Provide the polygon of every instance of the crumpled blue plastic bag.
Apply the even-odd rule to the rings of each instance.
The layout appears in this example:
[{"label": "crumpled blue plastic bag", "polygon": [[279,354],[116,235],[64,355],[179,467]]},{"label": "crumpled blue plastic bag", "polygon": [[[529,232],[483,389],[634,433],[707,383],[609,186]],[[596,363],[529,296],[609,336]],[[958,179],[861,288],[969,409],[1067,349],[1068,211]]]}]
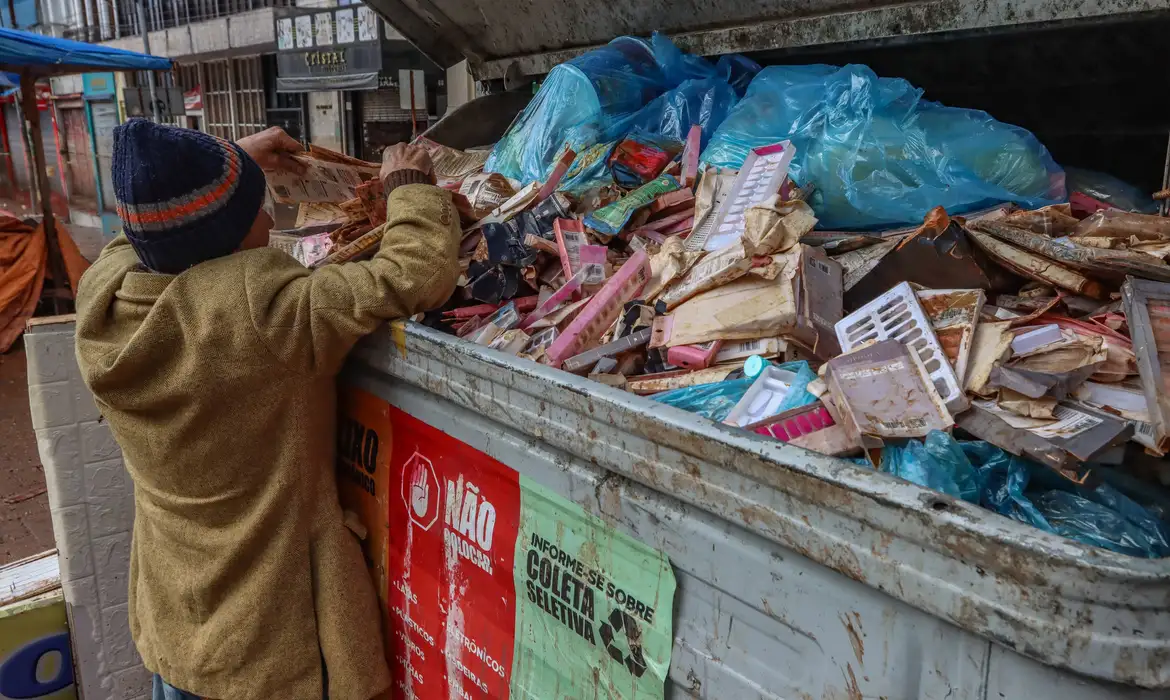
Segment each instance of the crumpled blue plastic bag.
[{"label": "crumpled blue plastic bag", "polygon": [[984,112],[947,107],[921,99],[922,91],[903,79],[880,78],[864,65],[767,66],[754,78],[747,93],[717,131],[701,160],[711,165],[739,169],[750,149],[789,139],[797,149],[789,172],[800,185],[811,183],[816,187],[812,204],[823,229],[872,229],[920,222],[930,209],[942,205],[950,213],[961,213],[999,202],[1013,201],[1028,209],[1055,203],[1065,198],[1064,174],[1045,148],[1029,131],[996,121]]},{"label": "crumpled blue plastic bag", "polygon": [[748,390],[753,382],[753,378],[743,378],[675,389],[650,396],[652,400],[693,413],[717,422],[722,421]]},{"label": "crumpled blue plastic bag", "polygon": [[1032,465],[1028,462],[986,442],[978,441],[957,443],[979,473],[982,486],[977,503],[983,507],[1015,520],[1028,524],[1047,532],[1054,532],[1053,528],[1025,494],[1031,478]]},{"label": "crumpled blue plastic bag", "polygon": [[969,502],[978,503],[981,484],[979,474],[958,445],[948,434],[936,430],[930,432],[925,441],[909,440],[903,445],[888,444],[883,448],[880,469],[885,472],[914,483]]},{"label": "crumpled blue plastic bag", "polygon": [[1158,207],[1148,193],[1133,185],[1107,173],[1075,167],[1066,167],[1066,186],[1069,193],[1079,192],[1124,210],[1148,214],[1157,214]]},{"label": "crumpled blue plastic bag", "polygon": [[741,90],[760,68],[757,64],[741,56],[726,57],[715,64],[680,50],[666,37],[656,33],[649,41],[626,36],[553,68],[532,101],[494,148],[484,168],[524,183],[546,180],[567,146],[578,154],[557,189],[577,193],[614,183],[603,163],[612,145],[633,129],[683,142],[692,124],[701,124],[705,145],[736,104]]},{"label": "crumpled blue plastic bag", "polygon": [[1082,495],[1060,490],[1053,490],[1042,493],[1035,500],[1036,505],[1057,534],[1089,544],[1132,556],[1155,558],[1170,556],[1170,546],[1165,525],[1150,515],[1147,510],[1105,484]]},{"label": "crumpled blue plastic bag", "polygon": [[1152,558],[1170,556],[1170,532],[1165,524],[1147,509],[1108,484],[1088,488],[1063,480],[1044,467],[1012,455],[986,442],[958,442],[945,432],[932,431],[924,441],[908,440],[904,444],[890,443],[883,448],[881,470],[912,482],[979,505],[1036,528],[1090,545],[1133,556]]},{"label": "crumpled blue plastic bag", "polygon": [[615,141],[625,133],[634,114],[653,99],[671,87],[648,42],[633,37],[619,37],[605,46],[588,52],[553,68],[533,99],[493,150],[486,163],[485,170],[502,174],[525,184],[547,178],[556,164],[558,156],[567,145],[579,154],[592,145]]},{"label": "crumpled blue plastic bag", "polygon": [[[743,397],[756,379],[747,377],[671,390],[650,396],[655,401],[697,414],[717,422],[722,421]],[[797,375],[777,413],[816,402],[816,397],[806,391],[808,383],[816,379],[817,375],[804,360],[774,365],[779,368],[790,371]]]},{"label": "crumpled blue plastic bag", "polygon": [[739,99],[733,87],[719,77],[699,80],[687,80],[675,88],[654,99],[634,116],[630,127],[684,143],[693,124],[699,124],[703,129],[702,143],[704,147],[710,141],[719,125],[726,119]]}]

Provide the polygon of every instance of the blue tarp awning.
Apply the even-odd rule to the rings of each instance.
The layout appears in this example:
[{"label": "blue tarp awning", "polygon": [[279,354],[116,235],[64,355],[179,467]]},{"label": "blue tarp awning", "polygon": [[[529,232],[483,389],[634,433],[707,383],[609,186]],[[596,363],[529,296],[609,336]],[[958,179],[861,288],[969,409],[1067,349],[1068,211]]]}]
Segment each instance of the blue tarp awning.
[{"label": "blue tarp awning", "polygon": [[166,70],[172,68],[172,60],[104,46],[51,37],[23,31],[0,28],[0,70],[20,73],[28,69],[36,77],[96,71],[141,70]]}]

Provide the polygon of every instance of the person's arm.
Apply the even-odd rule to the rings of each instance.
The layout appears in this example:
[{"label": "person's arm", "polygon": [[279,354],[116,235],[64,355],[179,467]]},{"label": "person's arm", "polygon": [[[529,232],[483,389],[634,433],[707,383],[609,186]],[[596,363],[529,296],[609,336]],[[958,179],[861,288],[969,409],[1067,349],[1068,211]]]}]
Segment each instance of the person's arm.
[{"label": "person's arm", "polygon": [[405,317],[442,305],[450,296],[459,273],[457,255],[460,236],[459,219],[448,192],[423,182],[429,182],[429,159],[423,150],[399,145],[386,153],[382,178],[389,193],[387,221],[379,252],[370,261],[326,266],[314,271],[291,265],[273,265],[271,254],[244,255],[246,292],[253,324],[267,348],[281,361],[295,371],[313,374],[336,374],[354,344],[386,320]]}]

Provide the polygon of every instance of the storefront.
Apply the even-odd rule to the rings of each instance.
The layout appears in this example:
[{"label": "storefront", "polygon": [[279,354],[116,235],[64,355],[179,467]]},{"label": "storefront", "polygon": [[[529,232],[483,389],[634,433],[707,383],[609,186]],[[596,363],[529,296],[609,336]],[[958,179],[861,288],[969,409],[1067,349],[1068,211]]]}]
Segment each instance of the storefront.
[{"label": "storefront", "polygon": [[[444,74],[365,5],[328,8],[284,8],[276,12],[277,64],[276,90],[278,94],[309,93],[309,140],[369,159],[375,159],[385,145],[409,139],[414,132],[424,130],[438,112],[436,96],[441,94]],[[411,82],[412,74],[415,84],[413,106],[409,89],[400,92],[401,81]]]},{"label": "storefront", "polygon": [[88,145],[91,150],[93,166],[97,182],[96,197],[99,211],[113,210],[115,203],[112,175],[113,133],[114,129],[121,121],[116,98],[116,82],[114,73],[83,74],[83,94],[88,125]]}]

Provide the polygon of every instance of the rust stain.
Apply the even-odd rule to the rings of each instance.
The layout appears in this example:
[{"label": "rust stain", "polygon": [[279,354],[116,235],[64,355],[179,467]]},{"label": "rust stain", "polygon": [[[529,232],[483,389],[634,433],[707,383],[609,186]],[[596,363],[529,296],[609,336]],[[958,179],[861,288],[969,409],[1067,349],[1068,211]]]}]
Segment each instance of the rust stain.
[{"label": "rust stain", "polygon": [[842,613],[839,617],[845,629],[850,641],[855,657],[858,661],[860,666],[864,666],[864,659],[865,647],[864,649],[863,631],[859,614],[852,611],[852,619],[848,613]]},{"label": "rust stain", "polygon": [[888,555],[889,546],[891,545],[894,539],[894,534],[887,532],[881,532],[879,535],[879,540],[871,549],[871,553],[878,557],[884,557]]},{"label": "rust stain", "polygon": [[852,550],[845,546],[835,548],[823,547],[819,561],[827,566],[859,582],[865,583],[867,579],[860,562]]},{"label": "rust stain", "polygon": [[846,690],[848,694],[849,700],[863,700],[863,696],[860,690],[857,679],[851,665],[847,664],[846,675]]}]

